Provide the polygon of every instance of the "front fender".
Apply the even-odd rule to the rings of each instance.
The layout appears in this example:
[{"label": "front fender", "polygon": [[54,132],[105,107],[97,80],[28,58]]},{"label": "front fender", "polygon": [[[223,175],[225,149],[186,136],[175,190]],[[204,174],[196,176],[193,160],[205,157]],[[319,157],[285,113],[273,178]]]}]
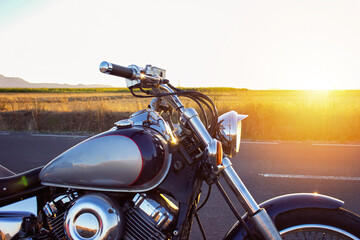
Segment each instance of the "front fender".
[{"label": "front fender", "polygon": [[[317,208],[336,209],[343,206],[344,202],[338,199],[331,197],[319,194],[303,193],[292,194],[284,195],[268,200],[260,204],[260,208],[265,208],[271,219],[275,222],[275,218],[280,214],[288,211],[295,210],[303,208]],[[231,240],[235,239],[237,240],[244,239],[247,235],[242,225],[236,222],[230,229],[223,239],[227,240]],[[243,218],[246,222],[248,217],[244,214]]]}]

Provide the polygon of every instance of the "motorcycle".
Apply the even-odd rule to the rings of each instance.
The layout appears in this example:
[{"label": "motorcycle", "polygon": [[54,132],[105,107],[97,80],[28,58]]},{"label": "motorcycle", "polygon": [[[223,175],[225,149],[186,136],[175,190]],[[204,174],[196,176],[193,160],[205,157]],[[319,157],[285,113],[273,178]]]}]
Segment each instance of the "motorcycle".
[{"label": "motorcycle", "polygon": [[[148,108],[132,114],[129,118],[118,121],[113,128],[83,141],[61,154],[46,165],[17,175],[0,165],[0,239],[69,239],[73,240],[118,239],[172,239],[177,240],[188,239],[194,218],[198,221],[202,235],[206,238],[198,213],[209,197],[211,186],[216,186],[238,220],[224,237],[225,240],[246,239],[360,239],[360,217],[342,208],[344,202],[325,195],[304,193],[292,194],[277,197],[260,204],[256,202],[232,166],[230,158],[239,153],[241,134],[241,121],[248,116],[231,111],[219,116],[214,104],[208,96],[199,92],[182,90],[172,86],[166,78],[166,70],[149,65],[144,68],[133,65],[125,67],[103,61],[100,65],[100,72],[124,78],[132,95],[136,97],[153,98]],[[238,201],[246,211],[246,215],[241,216],[221,184],[221,178],[228,185]],[[187,108],[182,104],[180,97],[188,98],[197,104],[199,113],[193,108]],[[203,184],[209,185],[209,190],[204,201],[199,205]]]}]

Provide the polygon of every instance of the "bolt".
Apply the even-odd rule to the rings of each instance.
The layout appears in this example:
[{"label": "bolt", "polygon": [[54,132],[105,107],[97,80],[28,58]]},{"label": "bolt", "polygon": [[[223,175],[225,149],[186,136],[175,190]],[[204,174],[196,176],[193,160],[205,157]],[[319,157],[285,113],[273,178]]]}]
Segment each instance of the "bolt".
[{"label": "bolt", "polygon": [[178,171],[182,169],[183,167],[183,163],[181,161],[177,161],[174,163],[174,167],[176,171]]}]

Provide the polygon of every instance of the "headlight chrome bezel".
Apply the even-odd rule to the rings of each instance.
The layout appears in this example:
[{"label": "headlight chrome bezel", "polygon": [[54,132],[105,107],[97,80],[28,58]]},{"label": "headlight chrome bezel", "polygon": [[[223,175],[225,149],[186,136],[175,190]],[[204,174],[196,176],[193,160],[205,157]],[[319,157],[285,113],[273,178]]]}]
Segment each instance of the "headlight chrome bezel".
[{"label": "headlight chrome bezel", "polygon": [[234,111],[230,111],[221,115],[218,119],[219,127],[217,134],[218,139],[220,140],[223,146],[223,149],[224,153],[230,157],[234,157],[238,153],[240,148],[241,134],[241,120],[242,120],[249,116],[247,115],[238,114],[238,113]]}]

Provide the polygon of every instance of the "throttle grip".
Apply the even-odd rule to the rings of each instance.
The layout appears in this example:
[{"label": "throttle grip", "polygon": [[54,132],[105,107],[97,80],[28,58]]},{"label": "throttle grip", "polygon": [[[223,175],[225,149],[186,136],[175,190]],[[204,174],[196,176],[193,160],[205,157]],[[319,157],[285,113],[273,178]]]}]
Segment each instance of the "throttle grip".
[{"label": "throttle grip", "polygon": [[125,67],[114,64],[104,61],[100,64],[99,69],[102,73],[104,73],[125,78],[130,79],[132,80],[136,78],[136,70],[132,68]]}]

